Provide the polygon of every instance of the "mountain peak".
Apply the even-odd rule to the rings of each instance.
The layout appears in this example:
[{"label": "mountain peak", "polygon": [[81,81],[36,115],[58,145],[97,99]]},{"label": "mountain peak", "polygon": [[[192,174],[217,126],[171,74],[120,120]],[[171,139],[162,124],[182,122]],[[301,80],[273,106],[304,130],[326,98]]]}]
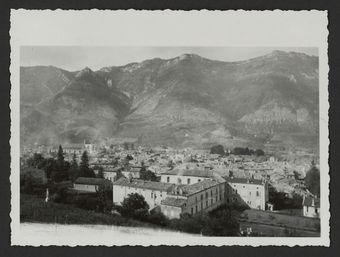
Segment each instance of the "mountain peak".
[{"label": "mountain peak", "polygon": [[203,59],[202,57],[196,54],[184,53],[186,54],[183,54],[178,57],[180,60],[191,59],[195,58],[196,59]]},{"label": "mountain peak", "polygon": [[76,74],[76,78],[79,78],[87,75],[91,75],[95,73],[90,69],[91,68],[86,67],[80,71]]}]

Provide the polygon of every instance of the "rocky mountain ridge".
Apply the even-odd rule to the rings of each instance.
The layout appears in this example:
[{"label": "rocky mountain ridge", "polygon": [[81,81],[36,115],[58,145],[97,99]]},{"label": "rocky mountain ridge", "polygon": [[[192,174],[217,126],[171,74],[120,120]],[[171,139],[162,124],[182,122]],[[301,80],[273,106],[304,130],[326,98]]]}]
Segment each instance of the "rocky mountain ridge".
[{"label": "rocky mountain ridge", "polygon": [[[86,68],[79,72],[69,72],[53,67],[21,67],[21,102],[22,142],[27,143],[53,141],[81,141],[85,138],[92,140],[104,140],[111,137],[130,137],[137,138],[141,144],[150,144],[180,146],[204,146],[215,143],[232,144],[263,144],[270,143],[272,139],[278,139],[295,144],[305,144],[305,138],[318,138],[318,58],[299,53],[275,51],[267,55],[240,62],[226,62],[210,60],[194,54],[184,54],[178,57],[166,60],[158,58],[118,67],[104,67],[96,72]],[[43,138],[36,127],[43,127],[47,133]]]}]

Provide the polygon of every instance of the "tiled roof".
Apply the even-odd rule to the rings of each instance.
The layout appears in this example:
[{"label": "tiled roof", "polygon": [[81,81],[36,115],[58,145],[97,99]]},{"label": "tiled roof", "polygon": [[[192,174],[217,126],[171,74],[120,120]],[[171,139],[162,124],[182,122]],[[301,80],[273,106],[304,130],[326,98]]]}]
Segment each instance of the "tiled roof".
[{"label": "tiled roof", "polygon": [[262,185],[265,183],[261,180],[256,179],[240,178],[236,178],[224,177],[227,182],[241,184],[251,184]]},{"label": "tiled roof", "polygon": [[209,170],[197,169],[175,169],[162,173],[162,175],[174,175],[187,176],[200,177],[204,177],[209,178],[213,177],[213,171]]},{"label": "tiled roof", "polygon": [[213,180],[206,180],[193,184],[189,185],[185,185],[177,186],[177,190],[175,190],[176,192],[177,193],[181,195],[190,195],[207,189],[220,184],[222,184],[218,182]]},{"label": "tiled roof", "polygon": [[178,198],[172,197],[166,197],[165,199],[161,201],[161,204],[164,205],[179,207],[181,207],[185,204],[187,200],[185,199]]},{"label": "tiled roof", "polygon": [[[309,206],[319,208],[320,206],[320,199],[318,198],[314,198],[311,196],[308,196],[304,198],[303,203],[304,206]],[[314,203],[313,205],[313,200],[314,199]]]},{"label": "tiled roof", "polygon": [[159,182],[151,181],[147,181],[134,179],[130,181],[129,179],[125,178],[122,177],[113,183],[113,185],[123,186],[126,187],[130,187],[146,189],[161,191],[170,191],[174,185],[175,184]]},{"label": "tiled roof", "polygon": [[111,183],[110,181],[105,179],[99,178],[80,177],[78,177],[75,181],[74,183],[77,184],[95,185],[106,185]]}]

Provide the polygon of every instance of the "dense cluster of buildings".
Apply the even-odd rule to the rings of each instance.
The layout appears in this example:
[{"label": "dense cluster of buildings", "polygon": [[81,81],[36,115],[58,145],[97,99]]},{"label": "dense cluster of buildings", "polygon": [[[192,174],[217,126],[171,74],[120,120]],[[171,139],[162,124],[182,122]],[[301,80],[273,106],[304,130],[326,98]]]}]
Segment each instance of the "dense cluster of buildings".
[{"label": "dense cluster of buildings", "polygon": [[[224,204],[231,205],[240,205],[259,210],[266,210],[268,206],[269,195],[268,184],[274,185],[278,187],[282,186],[285,192],[290,193],[304,188],[299,179],[304,177],[306,169],[305,164],[279,161],[272,157],[268,157],[259,161],[253,156],[220,156],[204,150],[184,149],[180,150],[160,147],[156,148],[136,147],[131,143],[117,146],[110,146],[98,147],[85,141],[81,144],[63,146],[65,158],[70,160],[75,153],[79,161],[82,153],[86,150],[89,155],[90,166],[97,175],[100,171],[102,178],[78,178],[74,183],[74,190],[88,192],[97,192],[100,186],[112,190],[114,204],[119,205],[130,193],[137,193],[143,196],[151,210],[156,208],[169,218],[176,218],[185,213],[193,215],[197,213],[208,212]],[[319,201],[306,197],[303,202],[304,206],[303,212],[305,216],[314,217],[319,216]],[[140,172],[142,168],[157,175],[158,181],[149,181],[140,179]],[[43,147],[34,150],[50,156],[57,154],[58,147]],[[25,149],[26,153],[32,151]]]}]

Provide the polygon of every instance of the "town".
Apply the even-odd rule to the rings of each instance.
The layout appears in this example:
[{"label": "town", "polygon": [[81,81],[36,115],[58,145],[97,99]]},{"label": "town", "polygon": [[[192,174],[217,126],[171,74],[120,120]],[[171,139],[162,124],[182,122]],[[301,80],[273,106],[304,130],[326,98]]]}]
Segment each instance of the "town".
[{"label": "town", "polygon": [[[262,150],[237,147],[230,149],[220,144],[207,149],[156,147],[137,145],[136,141],[125,139],[109,145],[93,144],[85,140],[82,144],[70,144],[49,146],[45,145],[37,145],[23,148],[21,154],[21,192],[23,196],[21,203],[25,206],[24,199],[35,194],[41,202],[35,207],[31,204],[28,211],[22,207],[21,218],[25,221],[34,221],[37,217],[37,206],[50,206],[53,202],[92,211],[85,214],[101,213],[109,216],[113,219],[120,220],[126,218],[138,221],[135,226],[143,226],[144,223],[192,233],[199,233],[204,235],[237,236],[320,236],[320,176],[317,160],[298,158],[294,161],[266,153]],[[71,214],[62,214],[57,217],[54,213],[53,222],[72,223]],[[115,221],[108,224],[124,225],[126,221],[119,223]],[[38,220],[46,223],[52,220]],[[216,224],[222,228],[216,229]]]}]

